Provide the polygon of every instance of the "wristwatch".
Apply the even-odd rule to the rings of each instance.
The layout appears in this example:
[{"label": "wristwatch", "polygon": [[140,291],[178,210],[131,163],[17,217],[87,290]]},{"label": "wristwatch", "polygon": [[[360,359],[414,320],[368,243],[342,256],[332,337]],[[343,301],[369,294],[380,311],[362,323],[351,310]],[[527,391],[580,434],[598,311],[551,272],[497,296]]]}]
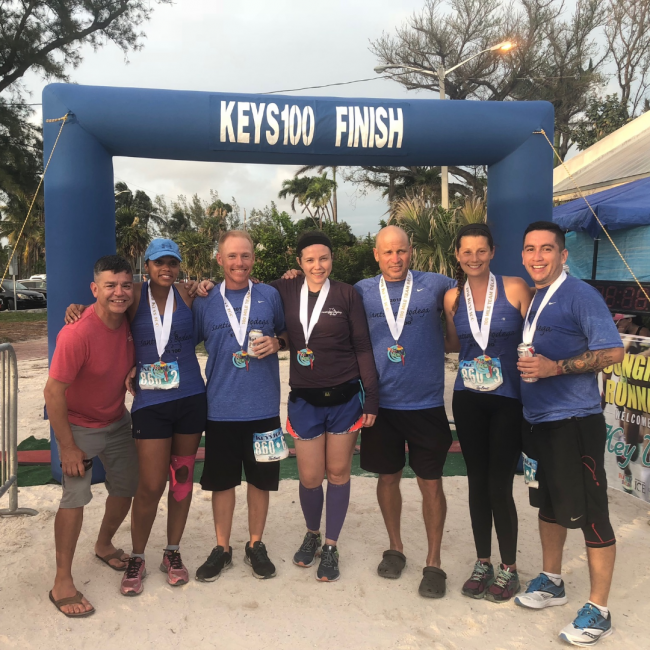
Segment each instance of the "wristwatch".
[{"label": "wristwatch", "polygon": [[283,351],[285,350],[287,346],[286,343],[283,339],[279,337],[274,337],[278,340],[279,346],[279,351]]}]

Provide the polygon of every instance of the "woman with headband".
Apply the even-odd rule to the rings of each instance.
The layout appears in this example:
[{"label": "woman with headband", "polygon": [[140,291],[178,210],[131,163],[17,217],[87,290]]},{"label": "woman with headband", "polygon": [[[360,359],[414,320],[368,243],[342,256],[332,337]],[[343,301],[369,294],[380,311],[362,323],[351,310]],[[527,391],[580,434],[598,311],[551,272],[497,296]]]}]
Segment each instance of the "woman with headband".
[{"label": "woman with headband", "polygon": [[[522,326],[532,295],[531,290],[521,278],[494,275],[490,270],[490,262],[494,256],[494,243],[489,227],[484,224],[470,224],[462,227],[456,238],[457,275],[458,287],[447,292],[444,303],[446,317],[448,346],[453,350],[459,350],[459,371],[454,388],[453,411],[457,434],[466,463],[469,488],[469,506],[477,558],[471,577],[463,584],[462,593],[471,598],[484,598],[499,603],[509,601],[520,589],[516,565],[518,518],[512,492],[514,476],[521,451],[522,406],[520,400],[520,373],[517,369],[517,347],[522,339]],[[500,549],[501,563],[496,575],[490,559],[493,520]]]},{"label": "woman with headband", "polygon": [[[286,324],[290,340],[290,388],[287,429],[294,438],[300,479],[299,494],[307,531],[301,546],[294,556],[294,564],[301,567],[311,567],[320,551],[321,557],[316,579],[320,581],[334,581],[339,579],[337,541],[346,516],[350,497],[350,479],[352,458],[358,432],[363,427],[372,426],[378,411],[378,390],[376,370],[362,299],[352,286],[329,279],[332,268],[332,243],[323,232],[308,232],[299,238],[297,246],[297,261],[305,275],[270,283],[280,292],[284,305]],[[326,503],[326,520],[325,543],[323,547],[320,529],[324,499]],[[325,473],[327,477],[326,500],[322,484]]]}]

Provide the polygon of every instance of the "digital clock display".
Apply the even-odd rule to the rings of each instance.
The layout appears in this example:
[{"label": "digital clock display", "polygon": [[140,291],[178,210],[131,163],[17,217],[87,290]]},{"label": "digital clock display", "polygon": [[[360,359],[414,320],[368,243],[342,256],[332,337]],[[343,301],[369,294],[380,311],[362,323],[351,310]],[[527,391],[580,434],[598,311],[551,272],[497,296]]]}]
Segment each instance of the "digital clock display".
[{"label": "digital clock display", "polygon": [[[646,314],[650,314],[650,304],[644,292],[638,284],[631,282],[596,280],[584,280],[589,284],[597,289],[603,297],[610,311],[615,313]],[[650,283],[640,283],[647,294],[650,295]]]}]

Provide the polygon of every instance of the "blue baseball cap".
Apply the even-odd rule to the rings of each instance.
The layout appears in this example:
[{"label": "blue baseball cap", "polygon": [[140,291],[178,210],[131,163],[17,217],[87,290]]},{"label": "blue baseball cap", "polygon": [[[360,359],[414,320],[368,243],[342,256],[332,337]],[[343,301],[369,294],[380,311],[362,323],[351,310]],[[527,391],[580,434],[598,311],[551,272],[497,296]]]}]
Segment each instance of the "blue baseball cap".
[{"label": "blue baseball cap", "polygon": [[177,244],[172,240],[164,238],[156,238],[151,241],[145,252],[145,261],[158,259],[164,256],[170,256],[174,257],[180,261],[182,261],[180,250]]}]

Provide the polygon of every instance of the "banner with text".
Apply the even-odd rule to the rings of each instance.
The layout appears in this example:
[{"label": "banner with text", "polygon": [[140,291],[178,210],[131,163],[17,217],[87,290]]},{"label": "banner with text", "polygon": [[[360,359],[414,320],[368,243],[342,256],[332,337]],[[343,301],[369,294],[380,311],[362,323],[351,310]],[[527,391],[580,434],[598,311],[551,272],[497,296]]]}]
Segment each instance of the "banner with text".
[{"label": "banner with text", "polygon": [[621,363],[606,368],[601,372],[599,381],[601,390],[602,401],[608,434],[605,455],[605,466],[607,474],[608,486],[620,490],[644,500],[650,502],[650,338],[628,335],[621,335],[626,355]]}]

